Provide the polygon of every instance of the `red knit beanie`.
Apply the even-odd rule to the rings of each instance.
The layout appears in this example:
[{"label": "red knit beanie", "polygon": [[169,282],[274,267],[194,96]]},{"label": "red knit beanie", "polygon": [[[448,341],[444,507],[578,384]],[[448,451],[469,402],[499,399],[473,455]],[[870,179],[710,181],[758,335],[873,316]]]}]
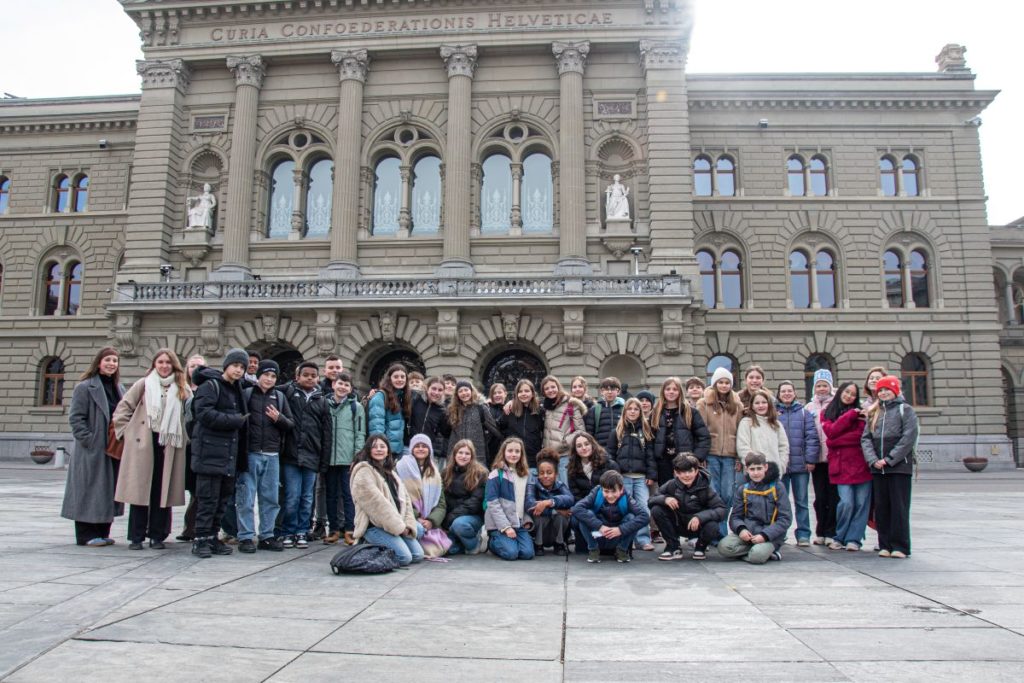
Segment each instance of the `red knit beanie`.
[{"label": "red knit beanie", "polygon": [[876,393],[883,389],[888,389],[898,396],[899,396],[901,388],[900,380],[896,377],[891,375],[887,375],[878,380],[875,387]]}]

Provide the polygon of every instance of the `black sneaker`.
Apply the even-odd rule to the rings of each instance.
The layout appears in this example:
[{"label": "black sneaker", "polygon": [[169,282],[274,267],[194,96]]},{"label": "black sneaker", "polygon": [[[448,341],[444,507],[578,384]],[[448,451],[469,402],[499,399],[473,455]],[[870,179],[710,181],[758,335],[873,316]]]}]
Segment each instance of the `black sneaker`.
[{"label": "black sneaker", "polygon": [[211,547],[211,553],[218,555],[232,555],[233,549],[215,537],[212,542]]},{"label": "black sneaker", "polygon": [[279,538],[268,538],[259,541],[257,546],[259,550],[266,550],[279,552],[284,550],[283,540]]},{"label": "black sneaker", "polygon": [[212,551],[210,541],[210,539],[205,537],[198,537],[193,542],[191,552],[192,554],[204,559],[212,557]]},{"label": "black sneaker", "polygon": [[568,554],[566,546],[561,544],[555,544],[554,547],[554,552],[553,550],[555,556],[567,556]]},{"label": "black sneaker", "polygon": [[311,533],[307,537],[313,540],[319,540],[323,539],[326,535],[326,525],[323,521],[319,521],[315,523]]},{"label": "black sneaker", "polygon": [[618,563],[627,563],[631,561],[631,559],[627,550],[620,548],[615,548],[615,558]]},{"label": "black sneaker", "polygon": [[149,542],[149,548],[154,549],[161,550],[166,549],[166,545],[163,541],[153,540],[151,539]]},{"label": "black sneaker", "polygon": [[256,546],[252,539],[246,539],[239,542],[238,548],[241,553],[251,554],[256,552]]},{"label": "black sneaker", "polygon": [[589,550],[587,560],[588,563],[601,563],[601,555],[599,549],[592,549],[594,550]]},{"label": "black sneaker", "polygon": [[131,542],[129,546],[130,551],[131,550],[143,550],[144,546],[142,542]]},{"label": "black sneaker", "polygon": [[544,549],[543,546],[537,545],[534,552],[535,557],[540,557],[545,555],[546,554]]}]

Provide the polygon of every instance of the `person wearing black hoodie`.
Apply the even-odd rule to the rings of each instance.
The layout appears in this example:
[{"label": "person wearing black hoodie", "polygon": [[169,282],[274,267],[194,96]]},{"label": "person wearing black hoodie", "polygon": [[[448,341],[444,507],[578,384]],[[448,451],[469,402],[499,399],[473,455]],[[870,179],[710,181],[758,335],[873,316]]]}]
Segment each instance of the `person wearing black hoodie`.
[{"label": "person wearing black hoodie", "polygon": [[193,381],[197,386],[191,409],[194,419],[191,432],[192,446],[192,468],[196,474],[196,535],[191,552],[201,558],[208,558],[213,554],[224,555],[231,554],[232,550],[217,539],[219,521],[223,516],[229,499],[235,495],[235,477],[237,472],[246,470],[248,453],[245,428],[248,420],[240,386],[240,382],[248,364],[248,354],[243,348],[230,349],[224,360],[222,373],[208,367],[199,367],[194,374]]},{"label": "person wearing black hoodie", "polygon": [[424,434],[430,438],[434,456],[439,468],[444,469],[446,458],[448,439],[451,433],[451,428],[444,403],[444,381],[439,377],[431,377],[424,382],[424,393],[413,392],[409,431],[413,434]]},{"label": "person wearing black hoodie", "polygon": [[691,453],[681,453],[676,456],[673,462],[674,477],[659,488],[656,494],[649,502],[652,518],[662,532],[666,545],[665,551],[657,559],[671,561],[683,558],[679,540],[680,536],[697,539],[692,559],[705,560],[707,547],[720,538],[719,523],[727,514],[726,505],[711,485],[710,476],[699,468],[699,460]]}]

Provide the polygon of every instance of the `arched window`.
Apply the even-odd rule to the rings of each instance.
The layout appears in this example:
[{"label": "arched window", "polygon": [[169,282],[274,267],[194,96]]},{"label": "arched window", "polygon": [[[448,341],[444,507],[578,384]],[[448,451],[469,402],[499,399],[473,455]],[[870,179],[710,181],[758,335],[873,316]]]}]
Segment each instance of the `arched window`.
[{"label": "arched window", "polygon": [[929,364],[926,358],[920,353],[910,353],[903,358],[901,364],[901,380],[903,396],[913,407],[930,405],[929,380]]},{"label": "arched window", "polygon": [[57,314],[60,309],[61,281],[61,267],[59,263],[51,262],[44,267],[43,285],[44,289],[44,297],[43,314],[48,316]]},{"label": "arched window", "polygon": [[521,210],[524,232],[551,232],[553,228],[553,186],[551,166],[553,161],[547,154],[536,152],[527,156],[523,162],[523,172]]},{"label": "arched window", "polygon": [[915,307],[920,308],[926,308],[930,306],[928,275],[928,262],[926,253],[922,250],[913,250],[910,255],[909,261],[910,271],[910,282],[912,297]]},{"label": "arched window", "polygon": [[806,192],[805,173],[805,166],[803,158],[798,155],[791,155],[787,161],[787,173],[789,196],[805,196]]},{"label": "arched window", "polygon": [[908,155],[903,158],[901,166],[901,176],[903,195],[914,197],[919,196],[919,170],[918,163],[912,156]]},{"label": "arched window", "polygon": [[83,267],[81,263],[76,261],[72,261],[65,267],[64,290],[64,298],[62,312],[66,315],[76,315],[80,309],[81,301]]},{"label": "arched window", "polygon": [[715,308],[716,304],[716,288],[715,257],[711,252],[704,250],[700,250],[696,254],[700,270],[704,304],[709,309]]},{"label": "arched window", "polygon": [[496,383],[503,383],[511,393],[517,382],[522,379],[529,379],[534,385],[539,395],[541,381],[548,373],[543,361],[531,352],[520,349],[512,349],[498,354],[487,365],[484,371],[483,383],[486,390]]},{"label": "arched window", "polygon": [[713,195],[712,167],[710,159],[703,155],[698,157],[693,161],[694,183],[694,192],[696,196],[709,196]]},{"label": "arched window", "polygon": [[10,193],[12,182],[7,176],[0,176],[0,214],[4,214],[8,213]]},{"label": "arched window", "polygon": [[792,303],[795,308],[809,308],[811,304],[809,256],[801,250],[794,250],[790,255],[790,290]]},{"label": "arched window", "polygon": [[390,366],[399,363],[405,366],[408,372],[416,371],[426,375],[425,365],[419,355],[414,351],[406,349],[398,349],[389,352],[378,359],[373,365],[368,377],[370,389],[379,387],[381,379]]},{"label": "arched window", "polygon": [[719,354],[710,358],[706,366],[706,372],[707,382],[709,385],[714,372],[719,368],[724,368],[734,375],[734,388],[735,386],[735,376],[736,370],[739,366],[735,358],[727,354]]},{"label": "arched window", "polygon": [[897,194],[897,185],[896,166],[894,160],[888,156],[884,156],[879,160],[880,180],[880,186],[883,196],[890,197],[895,197]]},{"label": "arched window", "polygon": [[39,405],[45,407],[58,407],[62,405],[63,399],[64,373],[65,369],[64,363],[60,358],[50,357],[43,359],[40,365],[40,382]]},{"label": "arched window", "polygon": [[815,275],[816,279],[818,302],[822,308],[837,308],[836,286],[834,262],[834,257],[826,249],[818,252],[815,259],[816,271]]},{"label": "arched window", "polygon": [[291,231],[291,222],[294,205],[295,184],[294,180],[295,162],[290,159],[285,159],[274,165],[271,174],[271,186],[269,198],[268,217],[268,229],[267,234],[269,238],[287,238]]},{"label": "arched window", "polygon": [[73,212],[83,212],[87,210],[88,198],[89,177],[83,173],[75,177],[74,183],[72,209]]},{"label": "arched window", "polygon": [[736,190],[735,163],[729,156],[722,156],[717,160],[716,167],[716,183],[719,196],[735,196]]},{"label": "arched window", "polygon": [[329,234],[331,223],[333,185],[333,161],[327,158],[321,158],[313,163],[309,168],[305,207],[305,215],[306,237],[323,237]]},{"label": "arched window", "polygon": [[67,176],[62,174],[55,177],[54,188],[54,200],[53,207],[56,212],[63,213],[69,211],[71,187],[71,179]]},{"label": "arched window", "polygon": [[511,228],[512,184],[511,159],[507,155],[498,153],[487,157],[482,165],[483,175],[483,180],[481,192],[481,233],[507,233]]},{"label": "arched window", "polygon": [[373,210],[373,227],[372,234],[377,235],[395,235],[399,229],[400,210],[402,201],[400,196],[402,184],[401,175],[401,161],[396,157],[385,157],[376,163],[375,176]]},{"label": "arched window", "polygon": [[440,228],[441,198],[441,178],[440,174],[441,162],[440,158],[435,155],[426,155],[418,159],[414,166],[413,173],[412,204],[412,230],[413,234],[437,233]]},{"label": "arched window", "polygon": [[804,366],[805,388],[805,400],[809,401],[813,397],[814,375],[818,370],[828,370],[833,376],[834,386],[836,382],[836,369],[833,360],[826,354],[816,353],[809,356]]},{"label": "arched window", "polygon": [[722,284],[722,296],[724,307],[729,309],[742,308],[743,302],[741,261],[739,253],[732,250],[727,250],[722,253],[720,269],[720,276]]},{"label": "arched window", "polygon": [[820,155],[813,156],[809,163],[809,171],[811,194],[815,196],[827,196],[829,192],[828,166],[825,158]]},{"label": "arched window", "polygon": [[897,251],[891,250],[885,252],[883,259],[884,279],[886,295],[889,307],[894,308],[902,307],[904,304],[903,291],[903,267],[901,256]]}]

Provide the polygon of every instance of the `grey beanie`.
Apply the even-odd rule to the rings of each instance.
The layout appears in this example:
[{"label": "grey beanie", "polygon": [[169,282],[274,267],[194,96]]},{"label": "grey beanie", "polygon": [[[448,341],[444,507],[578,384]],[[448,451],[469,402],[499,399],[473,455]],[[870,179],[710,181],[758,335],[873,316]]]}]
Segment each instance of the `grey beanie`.
[{"label": "grey beanie", "polygon": [[223,369],[227,369],[229,365],[236,364],[241,364],[243,368],[247,367],[249,360],[249,355],[247,351],[241,348],[232,348],[227,354],[224,359],[222,366]]}]

